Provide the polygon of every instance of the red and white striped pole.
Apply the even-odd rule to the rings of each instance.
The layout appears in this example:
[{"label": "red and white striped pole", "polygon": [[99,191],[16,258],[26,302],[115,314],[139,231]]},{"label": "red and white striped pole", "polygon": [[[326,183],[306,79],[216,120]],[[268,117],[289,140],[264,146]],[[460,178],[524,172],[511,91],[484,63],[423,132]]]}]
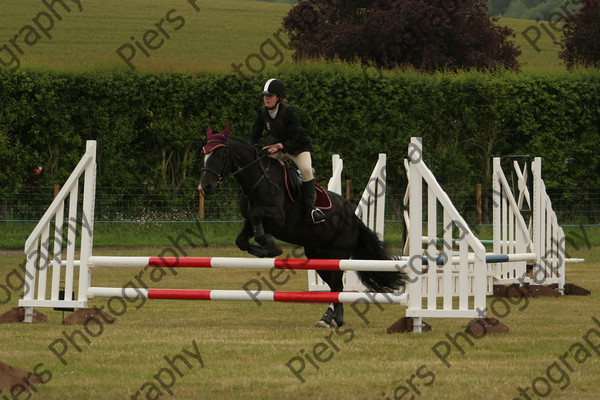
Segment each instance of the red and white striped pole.
[{"label": "red and white striped pole", "polygon": [[95,298],[137,298],[183,300],[210,300],[233,301],[252,301],[259,302],[263,301],[284,302],[329,303],[351,303],[355,302],[385,304],[406,304],[406,293],[369,293],[347,292],[300,292],[278,291],[259,291],[255,292],[242,290],[203,290],[181,289],[158,289],[89,287],[88,292],[88,297]]},{"label": "red and white striped pole", "polygon": [[141,268],[148,267],[189,268],[235,268],[258,269],[274,269],[321,270],[364,271],[368,270],[375,271],[390,271],[394,272],[402,270],[407,264],[408,260],[387,260],[305,259],[259,258],[229,257],[130,257],[108,256],[91,256],[88,264],[92,267],[136,267]]}]

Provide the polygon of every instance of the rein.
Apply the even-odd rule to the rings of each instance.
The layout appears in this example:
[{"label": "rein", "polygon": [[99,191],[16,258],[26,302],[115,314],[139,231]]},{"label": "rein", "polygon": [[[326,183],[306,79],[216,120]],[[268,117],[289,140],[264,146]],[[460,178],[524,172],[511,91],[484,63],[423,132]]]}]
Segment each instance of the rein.
[{"label": "rein", "polygon": [[[234,172],[232,172],[232,177],[248,168],[254,164],[258,162],[260,162],[261,169],[263,173],[263,175],[267,175],[267,171],[268,172],[261,161],[268,156],[268,153],[260,154],[261,152],[256,149],[255,148],[256,157],[255,159],[246,165],[242,167],[237,166],[238,169]],[[233,151],[231,151],[235,156],[239,158]]]},{"label": "rein", "polygon": [[255,163],[259,163],[262,173],[262,174],[253,185],[247,196],[251,196],[262,180],[266,180],[271,185],[275,186],[276,190],[279,190],[279,186],[271,181],[268,169],[267,169],[261,161],[269,155],[265,151],[262,155],[258,148],[254,148],[256,156],[254,160],[245,165],[240,167],[238,163],[234,160],[242,158],[232,150],[227,141],[215,140],[211,140],[206,143],[218,143],[224,145],[227,151],[226,156],[222,164],[221,172],[219,173],[211,169],[204,167],[201,171],[205,171],[217,176],[218,180],[217,184],[219,185],[226,177],[225,171],[227,163],[231,153],[233,155],[232,162],[236,168],[236,171],[230,173],[234,176],[253,166]]}]

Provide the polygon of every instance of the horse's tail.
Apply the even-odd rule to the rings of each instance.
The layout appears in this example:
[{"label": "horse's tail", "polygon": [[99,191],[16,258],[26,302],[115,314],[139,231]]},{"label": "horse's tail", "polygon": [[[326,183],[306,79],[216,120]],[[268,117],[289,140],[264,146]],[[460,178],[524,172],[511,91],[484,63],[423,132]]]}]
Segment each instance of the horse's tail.
[{"label": "horse's tail", "polygon": [[[394,258],[391,254],[386,243],[381,240],[377,234],[371,230],[357,217],[359,229],[359,235],[358,240],[352,255],[352,259],[379,260],[393,260]],[[407,278],[407,274],[399,270],[390,272],[378,271],[358,271],[359,280],[370,290],[374,292],[393,292],[404,286]]]}]

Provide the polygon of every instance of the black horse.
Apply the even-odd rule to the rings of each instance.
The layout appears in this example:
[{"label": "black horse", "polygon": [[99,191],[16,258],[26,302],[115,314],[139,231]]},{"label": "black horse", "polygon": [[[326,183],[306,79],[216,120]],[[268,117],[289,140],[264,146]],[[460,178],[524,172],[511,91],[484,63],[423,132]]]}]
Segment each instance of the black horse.
[{"label": "black horse", "polygon": [[[236,245],[242,250],[259,257],[276,257],[282,253],[274,238],[304,247],[305,257],[317,259],[393,259],[384,242],[357,217],[346,200],[333,192],[327,192],[330,202],[325,212],[327,218],[324,223],[314,224],[305,221],[301,201],[294,201],[286,187],[293,186],[294,180],[299,181],[298,175],[262,151],[241,140],[229,136],[229,125],[223,132],[214,134],[209,126],[207,133],[207,145],[203,147],[204,163],[200,179],[199,191],[206,196],[214,194],[223,180],[231,173],[244,191],[240,209],[245,219],[243,228],[236,240]],[[404,285],[406,274],[399,272],[358,271],[358,276],[362,283],[372,292],[393,292]],[[314,326],[323,327],[343,326],[343,304],[337,303],[329,306],[322,318]],[[343,291],[342,271],[318,271],[319,276],[328,284],[332,292]],[[253,237],[257,244],[249,243]]]}]

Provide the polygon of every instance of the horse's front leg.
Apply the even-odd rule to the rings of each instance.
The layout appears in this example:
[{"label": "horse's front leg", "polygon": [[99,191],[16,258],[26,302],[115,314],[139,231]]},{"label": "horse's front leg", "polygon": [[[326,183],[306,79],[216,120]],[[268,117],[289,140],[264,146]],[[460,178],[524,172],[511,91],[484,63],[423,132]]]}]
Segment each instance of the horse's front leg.
[{"label": "horse's front leg", "polygon": [[250,240],[253,236],[253,232],[251,223],[245,218],[244,223],[242,230],[237,237],[235,242],[237,246],[240,250],[250,252],[253,245],[250,244]]},{"label": "horse's front leg", "polygon": [[[264,219],[267,214],[265,208],[258,206],[251,211],[250,220],[251,227],[255,241],[261,246],[260,255],[254,254],[260,257],[274,257],[279,256],[284,251],[276,244],[275,240],[271,234],[265,232],[265,229],[263,223]],[[283,216],[275,220],[283,220]]]},{"label": "horse's front leg", "polygon": [[242,230],[236,239],[236,244],[239,249],[253,255],[257,257],[271,257],[270,253],[266,248],[262,246],[258,246],[250,243],[250,241],[254,236],[253,224],[247,219],[244,222],[244,226]]}]

